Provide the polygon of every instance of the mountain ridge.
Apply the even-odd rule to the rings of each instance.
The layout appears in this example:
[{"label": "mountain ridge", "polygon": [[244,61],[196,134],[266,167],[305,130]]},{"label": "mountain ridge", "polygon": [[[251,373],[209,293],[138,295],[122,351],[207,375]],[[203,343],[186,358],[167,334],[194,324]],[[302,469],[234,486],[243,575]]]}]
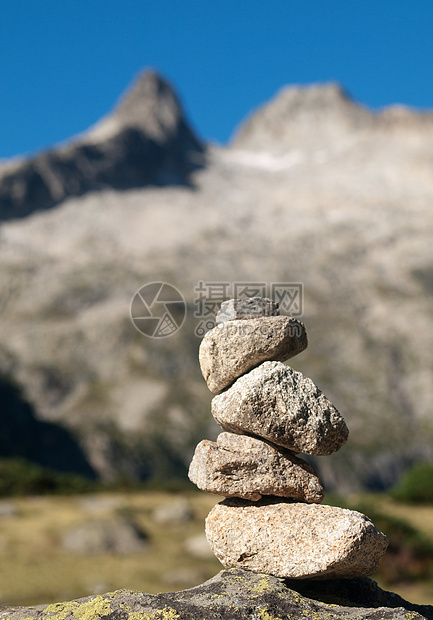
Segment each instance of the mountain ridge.
[{"label": "mountain ridge", "polygon": [[[112,110],[85,131],[51,148],[29,156],[20,156],[0,162],[0,221],[23,217],[37,210],[55,207],[68,197],[112,187],[120,190],[149,185],[189,184],[192,171],[206,164],[206,146],[194,133],[184,115],[180,101],[170,84],[154,70],[149,69],[140,73],[115,104]],[[422,132],[433,132],[433,113],[396,105],[373,111],[355,101],[338,82],[283,86],[270,101],[251,112],[235,131],[229,141],[228,148],[237,151],[258,151],[281,156],[291,149],[302,148],[308,151],[320,150],[331,144],[334,149],[345,149],[355,135],[364,140],[369,134],[380,131],[390,134],[412,131],[417,136]]]},{"label": "mountain ridge", "polygon": [[373,132],[393,133],[401,130],[428,131],[433,134],[433,111],[421,111],[403,106],[390,106],[374,111],[354,100],[338,82],[297,86],[290,85],[280,89],[272,99],[248,115],[246,119],[234,133],[230,141],[230,147],[254,150],[266,148],[272,151],[283,151],[291,147],[300,148],[302,144],[307,149],[321,148],[332,143],[343,145],[357,136],[364,138]]}]

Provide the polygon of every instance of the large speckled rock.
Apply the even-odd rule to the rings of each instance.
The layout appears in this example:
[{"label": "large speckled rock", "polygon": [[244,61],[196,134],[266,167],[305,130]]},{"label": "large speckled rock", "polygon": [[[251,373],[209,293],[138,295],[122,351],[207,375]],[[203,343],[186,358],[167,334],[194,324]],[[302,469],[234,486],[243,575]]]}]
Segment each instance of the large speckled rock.
[{"label": "large speckled rock", "polygon": [[254,318],[266,316],[275,316],[279,315],[279,304],[267,298],[255,297],[243,299],[233,299],[222,302],[220,309],[216,316],[216,324],[231,320]]},{"label": "large speckled rock", "polygon": [[308,341],[304,326],[300,321],[282,315],[223,322],[218,325],[213,329],[206,333],[200,345],[199,354],[200,367],[209,389],[213,392],[218,392],[229,385],[244,373],[266,360],[275,360],[284,361],[293,357],[303,351],[307,347]]},{"label": "large speckled rock", "polygon": [[118,515],[113,517],[106,517],[97,519],[93,519],[77,525],[67,531],[62,540],[63,547],[67,552],[89,555],[107,552],[121,555],[144,552],[148,545],[148,538],[146,533],[133,519],[123,516]]},{"label": "large speckled rock", "polygon": [[313,455],[328,455],[340,449],[347,440],[349,431],[342,416],[311,379],[277,361],[269,361],[262,364],[241,377],[227,390],[212,399],[212,415],[224,430],[241,434],[247,433],[256,435],[295,452]]},{"label": "large speckled rock", "polygon": [[284,618],[294,620],[414,620],[433,620],[433,606],[411,604],[395,594],[381,590],[375,582],[368,578],[326,581],[288,581],[269,575],[253,573],[238,569],[222,571],[204,583],[190,589],[153,595],[137,591],[123,590],[71,601],[30,607],[0,607],[0,618],[10,620],[75,620],[79,619],[94,620],[191,620],[275,620]]},{"label": "large speckled rock", "polygon": [[315,468],[283,448],[277,448],[259,439],[247,436],[224,432],[219,435],[216,443],[206,440],[202,441],[197,447],[189,469],[189,477],[201,490],[227,497],[237,497],[257,501],[264,495],[272,495],[296,499],[300,501],[321,503],[323,496],[323,488],[320,483]]},{"label": "large speckled rock", "polygon": [[217,557],[226,568],[240,568],[259,573],[263,572],[286,578],[347,578],[368,576],[375,571],[388,546],[388,540],[366,516],[356,511],[323,505],[299,503],[268,499],[255,503],[237,499],[227,499],[213,507],[206,520],[206,534],[212,549]]}]

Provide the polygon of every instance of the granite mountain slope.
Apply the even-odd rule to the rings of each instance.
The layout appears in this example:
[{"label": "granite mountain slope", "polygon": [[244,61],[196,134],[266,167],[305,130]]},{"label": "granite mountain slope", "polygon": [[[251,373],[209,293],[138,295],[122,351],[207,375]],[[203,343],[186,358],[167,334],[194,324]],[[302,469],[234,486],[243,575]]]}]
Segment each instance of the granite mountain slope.
[{"label": "granite mountain slope", "polygon": [[[208,423],[209,397],[196,362],[200,340],[193,334],[197,324],[194,288],[198,282],[302,282],[304,286],[304,313],[311,346],[294,361],[294,367],[311,377],[342,412],[352,432],[349,448],[316,463],[328,488],[385,487],[394,482],[407,465],[417,458],[433,459],[433,427],[430,407],[433,400],[433,245],[430,238],[433,227],[433,115],[394,107],[375,114],[353,102],[335,85],[286,88],[238,129],[229,147],[206,147],[206,166],[188,171],[188,184],[120,189],[115,185],[65,199],[59,207],[3,224],[0,231],[0,298],[1,302],[0,369],[18,382],[41,419],[63,425],[75,434],[93,469],[106,478],[184,475],[196,443],[205,436],[212,440],[219,431]],[[187,321],[180,331],[165,340],[151,340],[137,333],[129,319],[129,301],[137,288],[150,281],[167,281],[181,289],[189,305]],[[111,142],[110,122],[103,121],[97,131],[79,139]],[[126,117],[140,116],[147,95],[136,93]],[[31,201],[24,200],[21,214],[34,211]],[[30,165],[33,160],[26,160],[14,167]]]}]

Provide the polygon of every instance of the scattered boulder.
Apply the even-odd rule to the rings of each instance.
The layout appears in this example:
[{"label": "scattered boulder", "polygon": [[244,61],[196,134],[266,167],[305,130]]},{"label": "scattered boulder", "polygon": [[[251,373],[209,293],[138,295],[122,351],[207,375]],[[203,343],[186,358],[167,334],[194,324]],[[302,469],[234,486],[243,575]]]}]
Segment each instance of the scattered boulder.
[{"label": "scattered boulder", "polygon": [[87,554],[110,553],[123,555],[143,552],[147,546],[147,536],[143,529],[131,519],[125,517],[118,516],[114,517],[97,519],[86,522],[73,528],[66,533],[63,539],[63,548],[71,553]]},{"label": "scattered boulder", "polygon": [[12,517],[14,517],[18,515],[18,510],[12,502],[5,500],[0,500],[0,519]]},{"label": "scattered boulder", "polygon": [[187,553],[192,556],[198,559],[205,560],[215,557],[206,536],[204,532],[203,533],[193,536],[187,539],[184,544],[184,548]]},{"label": "scattered boulder", "polygon": [[124,507],[125,501],[121,496],[111,494],[107,495],[95,494],[90,494],[80,498],[80,507],[86,512],[92,514],[102,514],[111,513]]},{"label": "scattered boulder", "polygon": [[194,518],[194,511],[189,501],[183,497],[179,497],[167,503],[162,504],[155,509],[153,513],[153,519],[157,522],[163,524],[165,523],[170,524],[179,524],[187,522]]}]

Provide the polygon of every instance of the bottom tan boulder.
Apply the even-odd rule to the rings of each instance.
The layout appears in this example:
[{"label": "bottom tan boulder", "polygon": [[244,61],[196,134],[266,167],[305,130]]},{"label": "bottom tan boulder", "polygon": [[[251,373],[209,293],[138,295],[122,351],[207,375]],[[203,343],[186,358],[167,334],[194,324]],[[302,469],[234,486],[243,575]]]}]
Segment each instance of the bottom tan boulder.
[{"label": "bottom tan boulder", "polygon": [[214,507],[206,519],[206,534],[212,549],[216,556],[226,568],[240,568],[256,572],[272,574],[279,577],[300,579],[311,578],[319,579],[364,577],[374,573],[388,546],[388,539],[366,516],[356,511],[323,505],[288,502],[274,498],[253,502],[237,499],[227,499]]}]

